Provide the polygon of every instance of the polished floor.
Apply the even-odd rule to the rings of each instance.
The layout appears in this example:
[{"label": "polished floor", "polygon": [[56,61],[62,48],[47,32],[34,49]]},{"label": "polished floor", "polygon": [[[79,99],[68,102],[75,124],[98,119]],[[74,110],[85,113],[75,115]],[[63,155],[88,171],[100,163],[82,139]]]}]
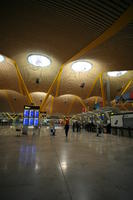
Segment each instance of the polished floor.
[{"label": "polished floor", "polygon": [[29,136],[16,137],[15,129],[7,127],[5,128],[0,128],[0,199],[3,200],[78,200],[133,200],[133,139],[126,137],[120,137],[106,134],[101,137],[96,137],[96,134],[83,132],[74,134],[70,131],[68,139],[66,140],[63,129],[57,130],[55,137],[50,136],[48,130],[42,128],[39,137],[38,135],[32,136],[31,131]]}]

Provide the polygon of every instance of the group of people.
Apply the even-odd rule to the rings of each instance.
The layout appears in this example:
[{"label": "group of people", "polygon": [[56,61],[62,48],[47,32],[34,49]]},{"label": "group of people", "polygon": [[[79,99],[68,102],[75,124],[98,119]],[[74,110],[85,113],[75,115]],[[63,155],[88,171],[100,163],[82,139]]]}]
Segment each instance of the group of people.
[{"label": "group of people", "polygon": [[[78,133],[81,129],[81,123],[78,121],[74,121],[72,125],[73,132],[77,131]],[[66,138],[68,137],[69,127],[70,127],[69,122],[69,118],[67,117],[66,116],[64,126]],[[55,125],[53,120],[51,120],[50,126],[50,130],[52,135],[55,136],[56,128],[55,130]]]},{"label": "group of people", "polygon": [[[97,123],[95,126],[93,123],[87,123],[83,128],[89,132],[91,132],[95,130],[97,134],[98,137],[99,135],[99,134],[103,133],[103,125],[101,123]],[[78,132],[81,130],[81,123],[78,121],[73,121],[72,125],[72,129],[74,133],[75,131]],[[70,127],[69,123],[69,119],[70,118],[66,117],[64,123],[64,127],[66,138],[68,137],[69,127]],[[55,125],[53,120],[51,120],[50,126],[50,130],[52,135],[55,136],[56,128],[55,130]]]}]

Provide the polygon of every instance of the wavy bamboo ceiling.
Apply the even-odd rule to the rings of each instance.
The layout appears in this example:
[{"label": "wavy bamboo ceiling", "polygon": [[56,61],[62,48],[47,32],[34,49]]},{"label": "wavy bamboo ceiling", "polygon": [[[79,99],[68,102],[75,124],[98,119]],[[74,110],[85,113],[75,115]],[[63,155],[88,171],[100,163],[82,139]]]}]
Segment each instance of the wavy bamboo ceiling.
[{"label": "wavy bamboo ceiling", "polygon": [[[33,99],[34,103],[40,105],[46,94],[51,84],[59,70],[60,66],[73,56],[83,48],[96,39],[114,24],[132,4],[132,0],[125,0],[121,1],[111,0],[92,0],[88,1],[84,0],[67,0],[63,1],[57,0],[35,0],[11,1],[3,0],[0,7],[0,23],[1,27],[0,38],[0,54],[7,56],[6,60],[0,64],[0,111],[22,112],[24,104],[28,103],[26,98],[20,90],[19,80],[14,65],[10,59],[15,60],[18,65],[24,81]],[[89,61],[93,64],[93,68],[89,72],[79,73],[73,71],[71,67],[71,62],[64,67],[61,79],[58,96],[55,99],[52,113],[62,113],[67,114],[70,109],[72,113],[81,112],[82,106],[77,98],[74,102],[75,94],[83,99],[87,99],[90,88],[96,77],[102,72],[104,72],[103,81],[104,88],[106,91],[106,72],[113,70],[133,70],[133,22],[131,21],[124,27],[106,41],[92,49],[80,57],[80,59],[85,59]],[[50,67],[38,69],[34,67],[27,62],[27,56],[31,53],[40,53],[48,55],[52,61]],[[112,101],[126,83],[133,78],[133,72],[131,71],[119,78],[110,78],[111,86],[111,99]],[[91,99],[85,100],[86,106],[92,107],[98,95],[98,101],[101,101],[101,92],[100,85],[98,80],[93,91],[90,95]],[[56,85],[55,85],[48,99],[46,109],[48,113],[50,113],[52,96],[55,96],[56,92]],[[35,83],[37,78],[39,78],[39,84]],[[83,83],[85,87],[81,87]],[[71,106],[73,101],[74,101],[73,106]]]}]

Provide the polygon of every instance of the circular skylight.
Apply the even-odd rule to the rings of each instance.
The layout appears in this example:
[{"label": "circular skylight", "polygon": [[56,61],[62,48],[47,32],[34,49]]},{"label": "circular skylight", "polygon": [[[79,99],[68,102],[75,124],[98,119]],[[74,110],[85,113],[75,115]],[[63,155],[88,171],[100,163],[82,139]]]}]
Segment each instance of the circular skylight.
[{"label": "circular skylight", "polygon": [[28,56],[28,62],[33,65],[39,67],[46,67],[50,65],[51,63],[50,59],[46,56],[38,54],[32,54]]},{"label": "circular skylight", "polygon": [[92,64],[87,61],[77,61],[72,64],[72,69],[77,72],[84,72],[88,71],[92,68]]},{"label": "circular skylight", "polygon": [[3,62],[4,60],[4,56],[0,55],[0,62]]},{"label": "circular skylight", "polygon": [[115,77],[119,77],[125,74],[126,73],[128,72],[126,71],[114,71],[112,72],[107,72],[108,76]]}]

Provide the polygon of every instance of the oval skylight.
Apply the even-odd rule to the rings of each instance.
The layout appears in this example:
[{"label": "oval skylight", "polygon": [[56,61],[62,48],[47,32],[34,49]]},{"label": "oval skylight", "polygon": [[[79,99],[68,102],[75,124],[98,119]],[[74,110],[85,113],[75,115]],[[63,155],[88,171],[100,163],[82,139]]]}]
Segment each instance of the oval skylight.
[{"label": "oval skylight", "polygon": [[4,56],[0,55],[0,62],[3,62],[4,60]]},{"label": "oval skylight", "polygon": [[107,72],[108,76],[113,77],[119,77],[125,74],[126,73],[128,72],[126,71],[113,71],[111,72]]},{"label": "oval skylight", "polygon": [[32,54],[28,56],[28,62],[33,65],[39,67],[46,67],[50,65],[51,64],[51,60],[46,56],[38,54]]},{"label": "oval skylight", "polygon": [[87,61],[77,61],[72,64],[72,69],[77,72],[84,72],[88,71],[92,68],[92,64]]}]

